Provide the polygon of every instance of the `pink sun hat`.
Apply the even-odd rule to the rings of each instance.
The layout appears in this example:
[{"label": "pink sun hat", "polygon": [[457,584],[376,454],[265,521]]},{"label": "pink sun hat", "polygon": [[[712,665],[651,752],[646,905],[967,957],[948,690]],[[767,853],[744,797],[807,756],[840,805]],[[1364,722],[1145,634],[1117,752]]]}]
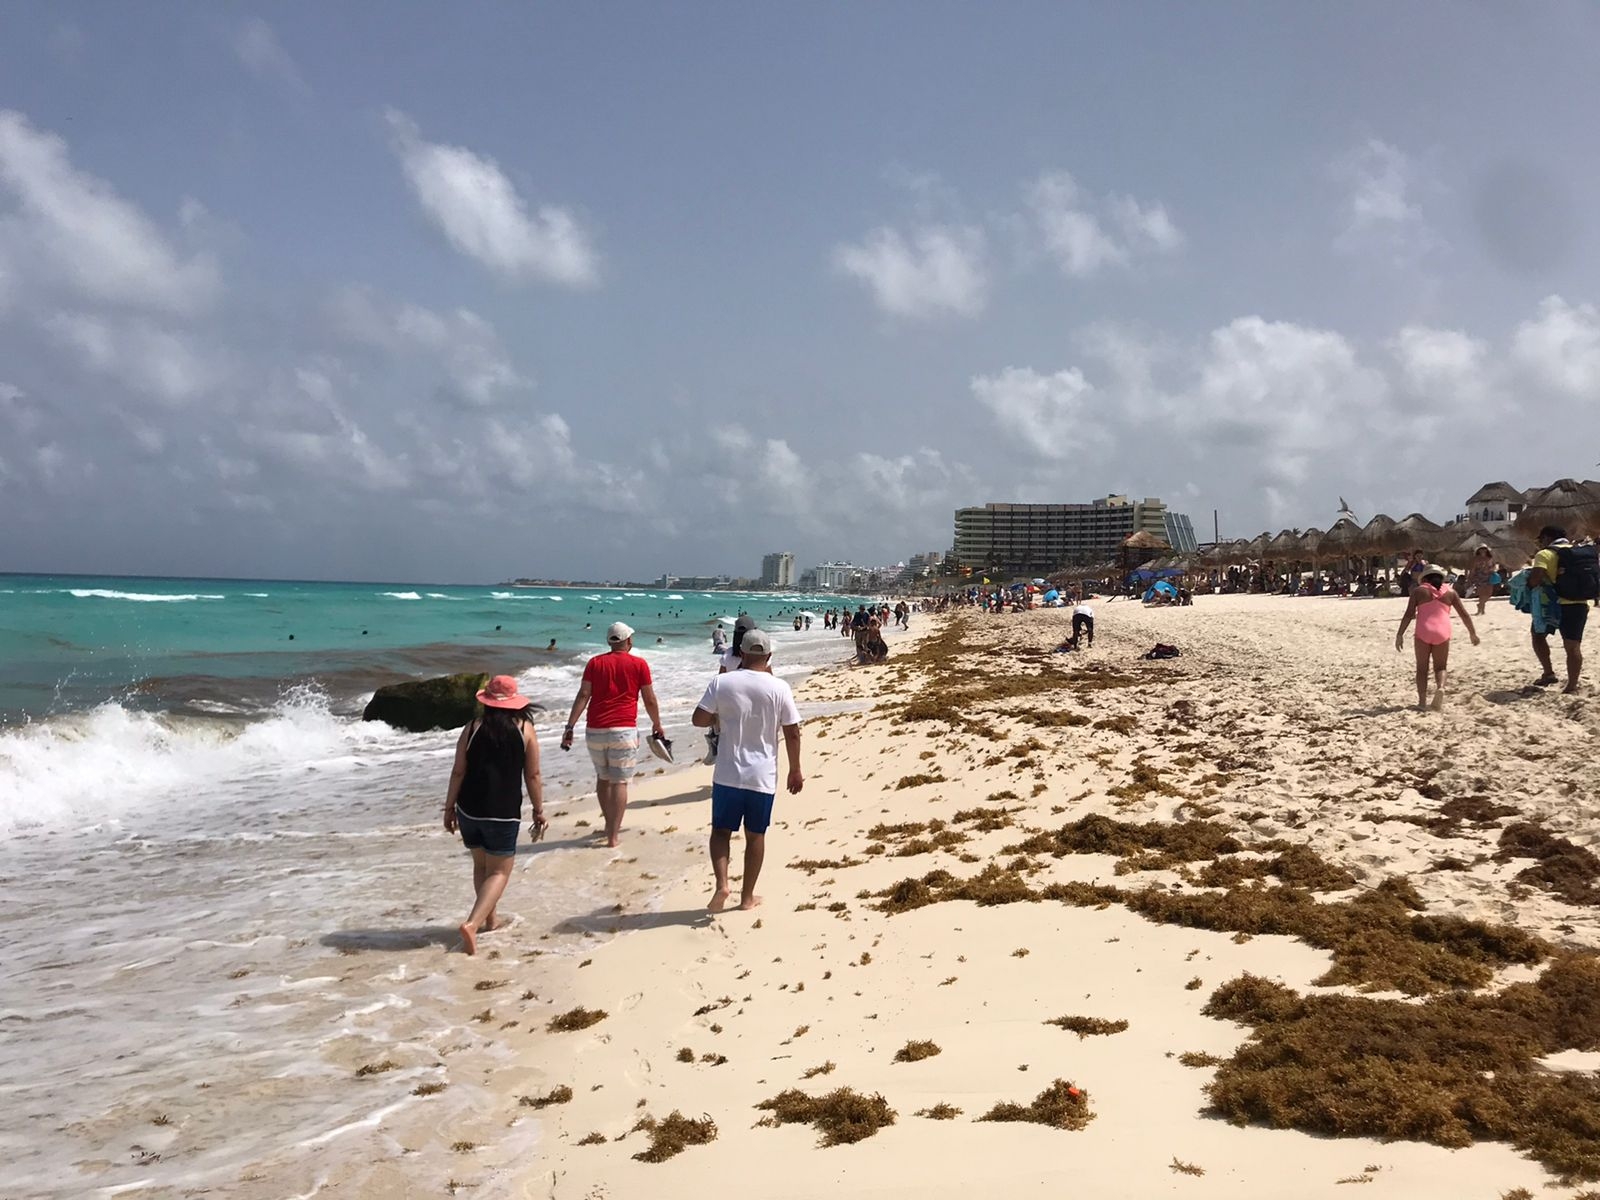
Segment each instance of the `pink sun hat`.
[{"label": "pink sun hat", "polygon": [[476,693],[477,700],[487,707],[510,709],[522,709],[532,703],[528,698],[519,694],[517,681],[509,675],[497,675],[492,678],[484,688]]}]

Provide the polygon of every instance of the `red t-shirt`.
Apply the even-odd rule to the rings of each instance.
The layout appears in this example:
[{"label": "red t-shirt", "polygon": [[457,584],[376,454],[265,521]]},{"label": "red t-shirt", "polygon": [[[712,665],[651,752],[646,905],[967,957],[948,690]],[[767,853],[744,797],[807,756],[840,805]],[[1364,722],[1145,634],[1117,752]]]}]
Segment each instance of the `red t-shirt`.
[{"label": "red t-shirt", "polygon": [[590,659],[584,670],[583,680],[591,685],[591,697],[587,712],[587,727],[593,729],[636,728],[638,719],[638,699],[640,690],[652,683],[651,671],[645,660],[630,653],[608,652]]}]

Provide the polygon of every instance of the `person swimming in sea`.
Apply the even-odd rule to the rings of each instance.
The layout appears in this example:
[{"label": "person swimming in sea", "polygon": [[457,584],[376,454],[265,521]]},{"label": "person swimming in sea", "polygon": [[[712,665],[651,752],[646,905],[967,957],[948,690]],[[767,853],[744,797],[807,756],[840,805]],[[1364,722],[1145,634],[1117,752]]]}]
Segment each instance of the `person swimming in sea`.
[{"label": "person swimming in sea", "polygon": [[551,638],[546,648],[546,652],[554,652],[557,648],[557,639]]}]

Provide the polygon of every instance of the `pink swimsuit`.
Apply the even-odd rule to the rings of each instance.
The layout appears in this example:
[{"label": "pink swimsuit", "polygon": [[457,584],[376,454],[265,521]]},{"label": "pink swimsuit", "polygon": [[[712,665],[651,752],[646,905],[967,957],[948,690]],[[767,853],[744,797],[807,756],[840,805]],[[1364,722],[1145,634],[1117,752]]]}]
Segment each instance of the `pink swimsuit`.
[{"label": "pink swimsuit", "polygon": [[1419,585],[1433,594],[1433,598],[1419,604],[1415,616],[1415,637],[1417,641],[1430,645],[1441,645],[1450,641],[1452,634],[1451,610],[1448,598],[1454,595],[1449,588],[1436,588],[1426,583]]}]

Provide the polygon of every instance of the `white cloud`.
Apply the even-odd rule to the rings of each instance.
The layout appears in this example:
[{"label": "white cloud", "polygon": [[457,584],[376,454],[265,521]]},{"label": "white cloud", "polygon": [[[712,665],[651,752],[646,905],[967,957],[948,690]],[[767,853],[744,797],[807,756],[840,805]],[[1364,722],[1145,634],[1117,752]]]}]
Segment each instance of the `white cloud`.
[{"label": "white cloud", "polygon": [[454,248],[508,280],[536,279],[574,286],[594,285],[598,278],[598,258],[588,235],[567,209],[545,204],[532,213],[498,164],[465,148],[425,141],[411,118],[391,108],[387,115],[394,147],[413,192],[430,220],[441,230]]},{"label": "white cloud", "polygon": [[1541,302],[1536,317],[1518,325],[1513,336],[1513,358],[1538,383],[1571,397],[1593,404],[1600,395],[1600,309],[1591,303],[1572,305],[1560,296],[1552,295]]},{"label": "white cloud", "polygon": [[1008,367],[995,376],[974,376],[970,385],[975,398],[994,415],[1002,431],[1043,459],[1062,461],[1104,443],[1104,435],[1096,420],[1097,401],[1092,387],[1076,367],[1046,375],[1029,368]]},{"label": "white cloud", "polygon": [[43,425],[43,414],[38,405],[29,401],[21,387],[0,381],[0,421],[9,426],[13,436],[20,438],[30,436]]},{"label": "white cloud", "polygon": [[1335,242],[1337,249],[1383,255],[1398,265],[1412,265],[1423,255],[1441,247],[1442,241],[1427,219],[1417,192],[1437,188],[1436,184],[1413,159],[1397,147],[1380,139],[1371,139],[1332,163],[1331,174],[1345,189],[1341,231]]},{"label": "white cloud", "polygon": [[1176,251],[1184,245],[1184,236],[1172,221],[1164,205],[1158,203],[1142,205],[1132,197],[1115,196],[1110,201],[1112,214],[1131,246],[1166,252]]},{"label": "white cloud", "polygon": [[[1066,275],[1086,279],[1108,268],[1127,266],[1139,253],[1171,253],[1181,248],[1185,238],[1161,203],[1142,204],[1130,196],[1112,196],[1100,201],[1086,192],[1067,171],[1044,172],[1028,189],[1026,197],[1032,218],[1046,248]],[[1120,240],[1106,225],[1102,213],[1122,232]]]},{"label": "white cloud", "polygon": [[492,403],[508,392],[530,389],[533,383],[514,368],[492,324],[466,307],[443,313],[419,305],[392,301],[367,288],[349,287],[337,292],[328,305],[333,326],[344,338],[397,355],[419,355],[437,362],[448,379],[450,394],[478,406]]},{"label": "white cloud", "polygon": [[66,144],[53,134],[35,129],[21,113],[0,109],[0,196],[11,202],[0,209],[0,279],[18,275],[43,292],[146,311],[187,314],[207,307],[220,292],[219,274],[209,256],[180,254],[138,208],[117,195],[108,184],[73,167]]},{"label": "white cloud", "polygon": [[987,302],[986,240],[981,228],[926,224],[913,232],[909,240],[898,231],[884,226],[871,232],[858,243],[841,244],[832,252],[835,268],[867,285],[879,307],[890,315],[918,320],[949,315],[972,317],[982,312]]},{"label": "white cloud", "polygon": [[250,18],[236,32],[233,39],[233,49],[242,64],[258,77],[276,82],[301,95],[309,94],[310,89],[293,59],[282,45],[272,27],[260,18]]},{"label": "white cloud", "polygon": [[46,331],[85,365],[100,374],[121,380],[134,390],[169,404],[187,404],[219,386],[226,375],[222,365],[209,354],[198,349],[193,339],[141,317],[123,317],[81,312],[60,312],[41,322]]}]

